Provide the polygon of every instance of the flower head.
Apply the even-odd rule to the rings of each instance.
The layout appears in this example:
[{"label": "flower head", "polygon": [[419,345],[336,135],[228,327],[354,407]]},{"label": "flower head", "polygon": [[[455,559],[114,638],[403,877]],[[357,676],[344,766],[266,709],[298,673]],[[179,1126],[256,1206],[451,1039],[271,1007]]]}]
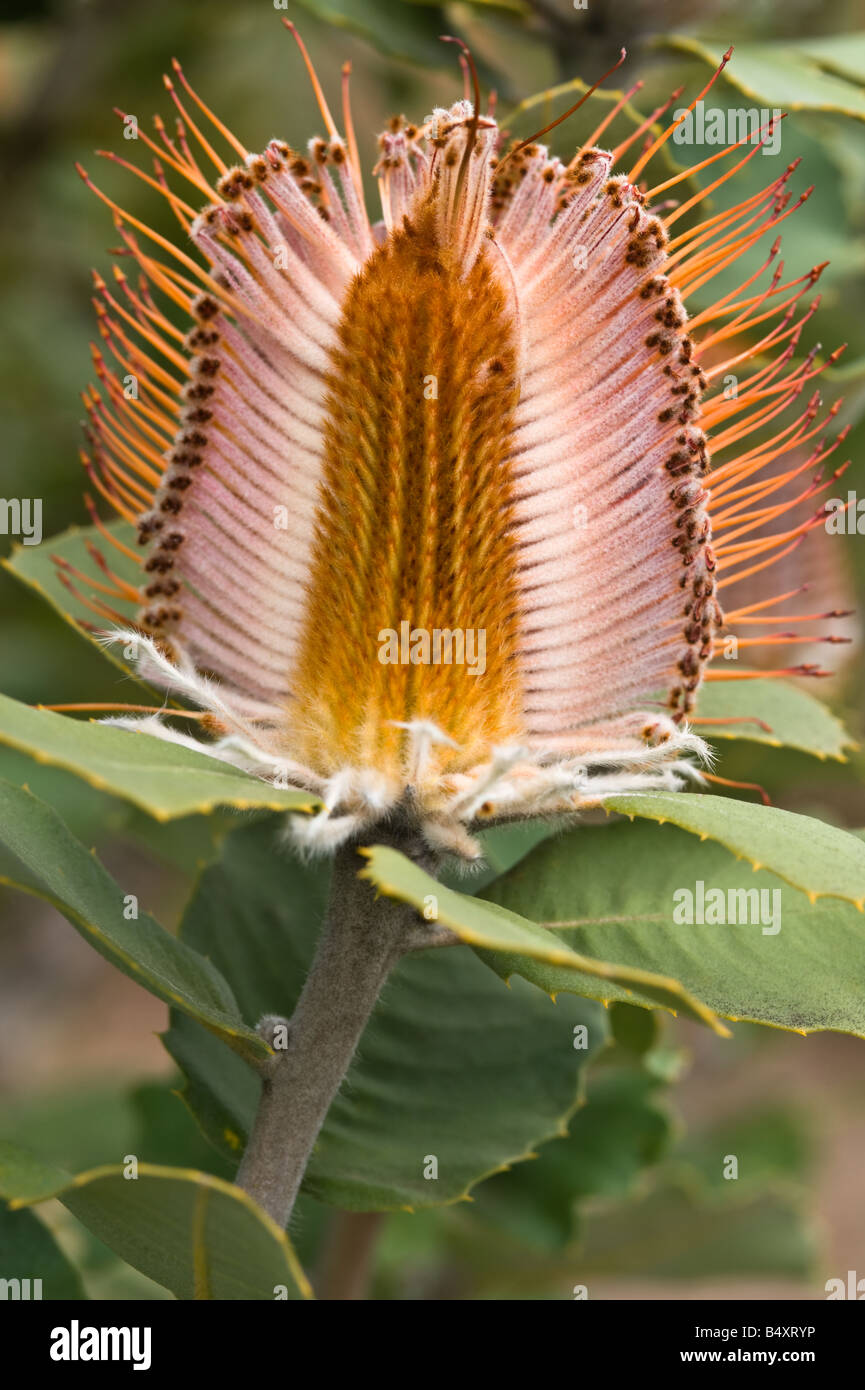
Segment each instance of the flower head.
[{"label": "flower head", "polygon": [[[120,369],[139,383],[131,398],[99,351],[86,466],[98,491],[137,528],[141,545],[140,669],[147,677],[210,710],[211,753],[318,792],[326,809],[296,834],[329,847],[408,805],[430,843],[475,856],[474,827],[497,818],[576,810],[615,790],[686,786],[707,752],[687,723],[725,621],[717,593],[771,564],[820,520],[786,521],[786,514],[819,490],[789,486],[831,451],[801,449],[817,432],[817,401],[770,439],[764,427],[797,398],[819,368],[792,358],[804,321],[796,306],[821,269],[785,282],[781,266],[761,288],[758,274],[689,321],[687,300],[789,215],[791,167],[734,209],[680,226],[710,190],[657,204],[686,174],[647,188],[642,172],[672,133],[649,122],[612,152],[596,145],[607,121],[566,165],[535,139],[510,146],[475,94],[413,126],[395,118],[379,140],[380,221],[368,216],[344,73],[344,135],[339,132],[310,68],[327,132],[302,155],[277,140],[252,155],[212,115],[176,67],[177,136],[158,123],[152,186],[167,199],[184,233],[175,247],[111,203],[124,244],[143,274],[137,288],[120,272],[118,298],[98,279],[100,330]],[[727,161],[713,189],[756,153],[742,142],[703,162]],[[732,400],[718,384],[732,370],[745,373]],[[648,128],[647,147],[627,172],[625,155]],[[136,725],[169,738],[183,737],[153,718]],[[170,302],[192,322],[184,335],[165,308]],[[184,180],[196,206],[166,181],[166,170]],[[757,344],[739,347],[742,335],[759,326]]]}]

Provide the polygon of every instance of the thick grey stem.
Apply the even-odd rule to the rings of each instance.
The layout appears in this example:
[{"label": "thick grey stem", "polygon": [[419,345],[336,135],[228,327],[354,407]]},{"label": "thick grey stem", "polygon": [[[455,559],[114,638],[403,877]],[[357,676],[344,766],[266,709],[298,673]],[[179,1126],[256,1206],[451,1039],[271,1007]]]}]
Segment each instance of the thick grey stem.
[{"label": "thick grey stem", "polygon": [[[427,926],[409,906],[387,897],[376,898],[372,885],[356,876],[365,863],[352,844],[336,853],[330,901],[316,955],[288,1029],[287,1045],[264,1065],[260,1104],[236,1181],[284,1228],[289,1219],[313,1146],[332,1102],[344,1078],[385,979],[401,956],[424,945],[443,944],[434,924]],[[388,836],[389,841],[429,870],[437,867],[413,835],[406,831]],[[274,1020],[270,1020],[269,1041],[274,1042]]]}]

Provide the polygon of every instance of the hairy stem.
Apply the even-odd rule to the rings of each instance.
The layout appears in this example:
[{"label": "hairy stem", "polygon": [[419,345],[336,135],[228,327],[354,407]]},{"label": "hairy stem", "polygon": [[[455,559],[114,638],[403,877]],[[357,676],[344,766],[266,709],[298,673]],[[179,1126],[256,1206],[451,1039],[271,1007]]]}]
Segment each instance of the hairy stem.
[{"label": "hairy stem", "polygon": [[[314,961],[287,1031],[287,1042],[280,1048],[283,1019],[264,1019],[259,1030],[278,1050],[262,1067],[262,1088],[258,1110],[236,1181],[282,1226],[287,1224],[315,1141],[352,1060],[358,1042],[390,970],[406,952],[446,943],[445,935],[431,923],[426,925],[410,907],[391,898],[376,898],[374,887],[356,876],[365,863],[352,844],[336,852],[330,900]],[[394,845],[430,872],[436,868],[434,858],[409,828],[401,825],[374,839]]]}]

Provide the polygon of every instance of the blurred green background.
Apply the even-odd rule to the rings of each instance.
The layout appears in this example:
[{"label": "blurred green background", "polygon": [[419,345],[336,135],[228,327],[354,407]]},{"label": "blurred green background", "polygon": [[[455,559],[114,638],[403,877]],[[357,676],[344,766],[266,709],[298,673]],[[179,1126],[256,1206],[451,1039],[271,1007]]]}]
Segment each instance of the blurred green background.
[{"label": "blurred green background", "polygon": [[[789,278],[828,258],[820,319],[809,324],[802,347],[849,345],[842,362],[823,379],[827,402],[843,392],[852,466],[843,486],[865,491],[861,454],[865,398],[865,32],[858,0],[715,0],[698,4],[592,0],[581,10],[566,0],[516,0],[438,5],[389,0],[309,0],[284,7],[265,0],[23,0],[0,3],[0,268],[4,329],[0,339],[2,496],[42,498],[45,540],[87,517],[79,464],[80,392],[91,377],[90,265],[107,272],[115,239],[107,212],[77,179],[76,159],[133,213],[168,232],[170,219],[144,186],[92,155],[100,147],[130,155],[112,106],[148,120],[171,109],[160,78],[176,55],[193,85],[251,149],[276,136],[301,146],[321,125],[297,52],[279,21],[283,10],[299,24],[332,104],[337,108],[340,64],[352,59],[353,102],[365,171],[375,162],[375,136],[394,111],[416,119],[463,93],[453,48],[437,41],[442,32],[464,36],[504,115],[527,98],[548,92],[510,123],[515,135],[526,137],[573,101],[547,91],[578,76],[591,83],[628,46],[615,89],[645,82],[633,105],[645,115],[681,83],[691,98],[710,75],[709,58],[736,44],[733,64],[711,95],[714,106],[786,107],[782,152],[774,161],[760,155],[713,201],[713,212],[755,191],[797,157],[796,193],[814,182],[816,194],[782,229]],[[691,1298],[710,1295],[820,1297],[824,1278],[865,1266],[865,1213],[859,1156],[865,1135],[863,1042],[835,1035],[802,1038],[740,1026],[731,1044],[671,1022],[659,1054],[682,1080],[660,1144],[649,1124],[644,1163],[665,1156],[650,1178],[637,1170],[587,1205],[584,1238],[598,1272],[591,1296]],[[59,1157],[86,1163],[125,1151],[143,1105],[163,1106],[174,1073],[155,1035],[165,1010],[96,957],[49,908],[3,893],[0,907],[0,1124],[35,1143],[63,1136]],[[380,1231],[375,1291],[388,1298],[569,1296],[563,1272],[535,1229],[521,1230],[519,1192],[493,1193],[472,1217],[454,1211],[390,1219]],[[211,830],[193,822],[170,835],[76,780],[0,749],[0,776],[29,781],[164,922],[175,921],[197,865],[212,853]],[[1,572],[0,668],[4,692],[30,702],[123,699],[119,673],[32,593]],[[776,803],[855,828],[865,825],[862,753],[841,766],[751,744],[725,745],[722,775],[764,783]],[[825,582],[840,606],[863,605],[865,540],[819,534]],[[85,1260],[91,1292],[122,1298],[144,1287],[67,1217],[54,1213],[64,1241]],[[832,702],[857,738],[863,736],[863,654],[856,646],[833,649]],[[760,1178],[729,1210],[715,1205],[706,1154],[735,1144]],[[609,108],[610,96],[597,98],[549,139],[567,156]],[[298,1236],[315,1257],[325,1218],[310,1209]],[[180,1113],[177,1142],[202,1164],[197,1138]],[[711,294],[724,294],[744,278],[741,266],[712,282]],[[615,144],[634,123],[623,113],[605,140]],[[709,154],[670,147],[674,159]],[[150,1087],[129,1102],[129,1082]]]}]

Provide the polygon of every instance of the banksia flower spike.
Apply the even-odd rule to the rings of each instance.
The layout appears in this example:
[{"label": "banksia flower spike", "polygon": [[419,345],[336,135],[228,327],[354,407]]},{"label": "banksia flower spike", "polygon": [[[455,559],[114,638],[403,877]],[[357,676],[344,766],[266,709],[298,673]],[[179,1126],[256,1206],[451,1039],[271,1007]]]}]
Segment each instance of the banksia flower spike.
[{"label": "banksia flower spike", "polygon": [[[675,202],[684,173],[651,184],[644,172],[677,126],[652,135],[659,112],[612,152],[589,140],[566,165],[535,138],[509,146],[476,91],[416,126],[395,118],[379,140],[380,221],[368,215],[344,72],[341,134],[301,45],[327,131],[302,156],[278,140],[250,155],[190,88],[178,66],[167,86],[178,113],[176,134],[157,121],[153,173],[139,173],[167,201],[181,229],[176,247],[109,201],[124,248],[142,274],[96,285],[100,333],[117,366],[95,351],[101,389],[88,393],[91,484],[140,535],[141,589],[114,580],[107,561],[90,603],[129,640],[111,597],[137,601],[141,674],[208,711],[211,754],[319,794],[326,809],[295,832],[311,846],[334,847],[403,807],[432,847],[476,857],[475,829],[501,819],[578,810],[612,791],[683,787],[700,781],[707,748],[688,725],[721,636],[758,611],[735,603],[735,586],[790,552],[820,520],[816,471],[832,451],[806,389],[821,367],[793,354],[814,305],[796,316],[821,267],[791,279],[777,262],[776,230],[798,205],[787,190],[795,165],[739,205],[697,223],[688,215],[759,151],[743,141],[702,162],[720,168],[705,190]],[[689,298],[764,238],[771,248],[762,271],[689,320]],[[194,743],[154,717],[118,721],[153,734]],[[766,427],[799,399],[801,414],[772,434]],[[742,383],[733,400],[720,387],[731,370]],[[189,316],[188,332],[177,329],[169,305]],[[130,373],[139,385],[131,400],[120,382]],[[629,169],[632,146],[648,141]]]}]

